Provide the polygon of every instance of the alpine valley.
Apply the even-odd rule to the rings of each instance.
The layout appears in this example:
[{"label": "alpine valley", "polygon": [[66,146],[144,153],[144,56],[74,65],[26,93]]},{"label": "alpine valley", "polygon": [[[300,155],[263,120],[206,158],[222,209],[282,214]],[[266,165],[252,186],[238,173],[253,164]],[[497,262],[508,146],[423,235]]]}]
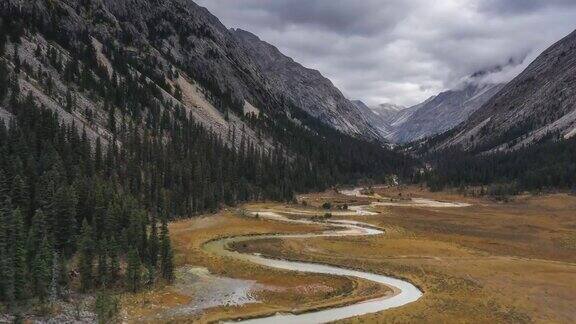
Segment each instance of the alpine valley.
[{"label": "alpine valley", "polygon": [[[546,49],[520,73],[505,80],[490,78],[510,66],[485,67],[420,103],[408,107],[387,103],[370,105],[350,98],[319,71],[305,67],[253,32],[225,26],[213,13],[191,0],[1,0],[0,5],[0,323],[216,323],[236,321],[251,323],[572,323],[576,318],[576,213],[576,31]],[[274,24],[275,32],[293,32],[299,28],[323,29],[342,24],[352,26],[345,40],[356,43],[356,25],[326,4],[320,12],[332,20],[301,23],[318,8],[296,9],[280,0],[267,2],[247,1],[251,19],[263,19],[265,5],[277,4],[283,13],[299,18],[287,25]],[[370,5],[355,1],[352,9]],[[516,67],[529,62],[508,61]]]}]

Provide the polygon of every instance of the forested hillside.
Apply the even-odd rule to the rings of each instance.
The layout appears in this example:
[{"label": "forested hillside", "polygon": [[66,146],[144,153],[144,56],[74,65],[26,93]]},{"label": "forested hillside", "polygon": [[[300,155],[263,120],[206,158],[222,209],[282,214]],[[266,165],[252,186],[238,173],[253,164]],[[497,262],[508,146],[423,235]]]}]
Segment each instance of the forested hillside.
[{"label": "forested hillside", "polygon": [[[258,99],[259,109],[250,109],[227,84],[197,73],[224,67],[217,64],[225,56],[209,49],[194,63],[196,53],[169,55],[162,46],[170,37],[157,29],[149,34],[139,34],[127,16],[113,16],[126,1],[33,1],[24,3],[8,0],[0,5],[0,302],[11,309],[35,301],[68,299],[74,291],[90,292],[104,288],[133,291],[173,279],[172,255],[166,222],[177,217],[188,217],[251,200],[292,200],[295,192],[317,190],[367,177],[378,180],[391,173],[410,175],[413,160],[387,150],[380,145],[349,136],[333,129],[292,103],[271,96],[269,101]],[[187,30],[203,40],[189,36],[181,45],[197,49],[215,41],[211,29],[195,20],[199,16],[189,15],[189,22],[198,29]],[[256,82],[246,89],[246,99],[267,98],[267,89]],[[160,26],[156,20],[161,16],[150,16],[143,20],[151,28]],[[140,0],[141,6],[152,6],[156,2]],[[137,11],[129,13],[142,17],[150,13]],[[180,8],[180,1],[168,1]]]},{"label": "forested hillside", "polygon": [[526,191],[568,190],[576,192],[576,139],[572,138],[564,141],[547,141],[511,152],[500,152],[484,155],[478,155],[458,150],[445,150],[428,158],[434,166],[434,170],[425,176],[429,186],[432,190],[440,190],[447,187],[464,188],[471,186],[486,186],[492,192],[485,192],[496,196],[513,195]]}]

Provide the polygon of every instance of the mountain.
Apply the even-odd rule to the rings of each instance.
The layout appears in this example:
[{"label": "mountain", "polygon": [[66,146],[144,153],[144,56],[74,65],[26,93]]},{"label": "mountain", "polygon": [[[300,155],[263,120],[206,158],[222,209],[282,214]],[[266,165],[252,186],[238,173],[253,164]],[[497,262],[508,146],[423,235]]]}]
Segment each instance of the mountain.
[{"label": "mountain", "polygon": [[284,55],[274,46],[259,39],[256,35],[241,29],[232,29],[232,34],[255,61],[263,75],[269,82],[270,90],[278,96],[284,96],[311,115],[331,126],[345,133],[359,136],[370,139],[377,139],[381,137],[371,124],[367,122],[355,105],[351,102],[333,85],[331,81],[321,75],[318,71],[306,68],[292,59]]},{"label": "mountain", "polygon": [[371,107],[371,110],[386,120],[392,120],[398,115],[400,111],[401,111],[407,108],[406,107],[389,103],[384,103],[373,107]]},{"label": "mountain", "polygon": [[482,83],[480,79],[485,73],[476,73],[458,87],[452,90],[446,91],[434,96],[419,104],[407,108],[402,106],[386,103],[370,108],[360,101],[353,101],[370,124],[379,130],[380,134],[392,143],[405,143],[442,133],[451,129],[467,119],[471,114],[477,110],[502,88],[503,84]]},{"label": "mountain", "polygon": [[[3,2],[2,7],[19,6],[20,12],[32,12],[42,24],[50,24],[50,17],[41,17],[52,5],[62,11],[62,21],[58,22],[57,33],[63,37],[64,48],[84,43],[87,34],[97,48],[98,58],[111,75],[117,72],[109,66],[115,57],[111,57],[118,38],[128,46],[122,47],[128,59],[143,62],[142,67],[148,69],[146,77],[162,86],[164,97],[172,97],[176,88],[182,95],[182,102],[191,107],[190,111],[199,122],[223,135],[227,134],[229,128],[244,129],[248,138],[257,139],[257,134],[242,118],[246,112],[263,113],[269,115],[284,114],[300,124],[297,110],[302,110],[318,120],[347,134],[372,140],[378,138],[377,132],[361,118],[355,106],[345,99],[337,88],[318,72],[304,68],[268,44],[260,41],[254,36],[248,37],[249,33],[229,30],[205,9],[191,1],[175,0],[158,2],[141,0],[127,1],[97,0],[87,10],[81,2],[62,0],[49,4],[38,1],[25,2],[11,0]],[[19,49],[29,55],[35,39]],[[46,42],[45,35],[39,35],[39,42]],[[71,116],[71,120],[80,121],[76,116]]]},{"label": "mountain", "polygon": [[[350,182],[359,177],[395,172],[397,166],[404,170],[405,158],[372,141],[379,136],[358,114],[355,106],[343,98],[342,94],[317,72],[303,68],[263,42],[246,41],[227,28],[207,10],[188,0],[104,0],[82,1],[68,0],[34,1],[6,0],[0,3],[0,116],[14,137],[24,133],[37,138],[38,144],[32,149],[62,150],[67,139],[52,136],[66,134],[75,145],[83,148],[82,158],[92,166],[93,153],[98,151],[98,160],[108,157],[105,181],[123,180],[117,185],[150,207],[170,195],[171,203],[170,215],[187,215],[251,199],[290,199],[294,192],[321,189],[334,184]],[[38,179],[57,164],[58,172],[75,172],[68,150],[47,158],[40,151],[32,155],[48,165],[26,167],[39,172],[32,179]],[[264,60],[254,46],[266,48],[280,63]],[[36,122],[46,119],[51,131],[37,133]],[[13,173],[7,162],[0,160],[0,172]],[[18,160],[37,163],[30,156],[22,155]],[[100,173],[89,170],[88,178],[100,177]],[[62,178],[74,179],[78,172]]]},{"label": "mountain", "polygon": [[465,120],[485,103],[504,86],[501,84],[486,84],[478,83],[473,80],[464,83],[459,88],[443,92],[431,98],[420,104],[401,111],[403,114],[393,114],[389,120],[392,126],[392,130],[388,138],[393,142],[404,143],[409,142],[433,135],[442,133],[453,128]]},{"label": "mountain", "polygon": [[524,71],[505,86],[484,105],[479,109],[464,123],[441,140],[436,148],[457,147],[470,151],[478,152],[515,150],[548,139],[554,140],[576,136],[576,32],[573,32],[546,50],[531,63]]},{"label": "mountain", "polygon": [[388,138],[391,132],[391,128],[387,118],[384,117],[380,114],[375,111],[360,100],[352,100],[351,102],[356,106],[361,115],[363,119],[378,131],[380,137],[384,138]]}]

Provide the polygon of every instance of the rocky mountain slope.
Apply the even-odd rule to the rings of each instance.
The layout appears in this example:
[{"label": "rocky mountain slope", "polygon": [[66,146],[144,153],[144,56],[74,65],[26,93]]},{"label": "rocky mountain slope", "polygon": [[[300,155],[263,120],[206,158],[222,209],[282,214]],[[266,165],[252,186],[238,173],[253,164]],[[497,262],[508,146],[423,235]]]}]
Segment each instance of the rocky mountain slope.
[{"label": "rocky mountain slope", "polygon": [[384,103],[370,108],[378,115],[387,120],[392,120],[398,115],[400,111],[401,111],[407,108],[406,107],[389,103]]},{"label": "rocky mountain slope", "polygon": [[369,107],[360,101],[354,101],[366,120],[376,128],[389,141],[395,143],[405,143],[442,133],[451,129],[467,119],[471,114],[477,110],[502,88],[503,84],[482,83],[473,76],[458,88],[446,91],[434,96],[419,104],[407,108],[392,104],[383,104],[373,107]]},{"label": "rocky mountain slope", "polygon": [[443,92],[429,99],[422,103],[405,110],[400,114],[391,115],[390,123],[393,128],[388,138],[393,142],[404,143],[409,142],[433,135],[442,133],[453,128],[465,120],[485,103],[504,86],[501,84],[480,84],[473,82],[467,82],[458,89],[451,90]]},{"label": "rocky mountain slope", "polygon": [[385,115],[384,116],[378,113],[360,100],[352,100],[351,102],[356,106],[361,115],[364,120],[377,130],[380,136],[385,139],[389,137],[392,130],[389,120],[389,116]]},{"label": "rocky mountain slope", "polygon": [[255,34],[239,29],[233,29],[232,34],[255,61],[263,75],[269,82],[270,89],[279,96],[284,96],[311,115],[343,132],[376,139],[380,137],[378,133],[371,124],[367,122],[355,105],[347,99],[343,95],[329,80],[321,75],[318,71],[306,68],[283,54],[274,46],[259,39]]},{"label": "rocky mountain slope", "polygon": [[501,151],[515,150],[543,140],[569,138],[576,135],[576,33],[575,31],[546,50],[519,75],[505,86],[485,104],[482,108],[477,110],[467,121],[440,140],[436,148],[443,148],[455,146],[474,152]]},{"label": "rocky mountain slope", "polygon": [[[379,137],[376,131],[360,117],[355,106],[349,103],[331,83],[317,72],[305,69],[278,52],[273,53],[284,62],[291,62],[281,77],[276,77],[278,71],[268,69],[261,61],[262,55],[253,49],[254,42],[243,43],[242,38],[228,29],[205,9],[188,0],[151,1],[147,0],[122,1],[102,0],[83,2],[69,0],[47,1],[5,0],[0,5],[0,11],[25,19],[32,18],[38,33],[27,33],[18,47],[9,47],[7,51],[14,52],[33,70],[40,70],[53,85],[49,95],[42,83],[48,81],[29,75],[20,79],[22,89],[46,106],[58,112],[63,121],[83,126],[90,138],[100,137],[106,142],[114,136],[107,129],[109,115],[104,111],[105,101],[72,88],[58,67],[38,59],[38,48],[51,51],[63,67],[78,59],[77,54],[94,49],[98,62],[93,66],[101,75],[94,78],[110,77],[122,80],[121,75],[129,71],[158,87],[157,103],[161,109],[168,105],[180,105],[200,123],[222,136],[225,141],[235,140],[234,145],[239,145],[242,136],[270,148],[273,140],[270,136],[262,136],[261,126],[271,128],[270,122],[286,118],[298,125],[316,123],[308,121],[310,115],[323,123],[347,134],[372,140]],[[71,92],[81,109],[69,112],[65,109],[67,93]],[[253,122],[250,116],[260,120],[260,127]],[[310,131],[317,132],[316,126],[306,125]],[[293,71],[298,78],[286,79]],[[121,115],[117,111],[115,117],[120,123]]]}]

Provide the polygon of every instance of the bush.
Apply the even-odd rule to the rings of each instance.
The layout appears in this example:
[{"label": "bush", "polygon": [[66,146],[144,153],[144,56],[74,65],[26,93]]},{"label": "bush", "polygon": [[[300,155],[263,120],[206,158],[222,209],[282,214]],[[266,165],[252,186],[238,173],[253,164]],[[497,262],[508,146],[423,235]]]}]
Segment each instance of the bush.
[{"label": "bush", "polygon": [[516,195],[519,193],[517,185],[514,183],[510,184],[494,184],[489,186],[488,191],[488,195],[493,198],[499,201],[505,201],[505,202],[510,200],[510,196]]},{"label": "bush", "polygon": [[114,322],[116,318],[120,311],[120,303],[117,297],[112,296],[107,293],[103,292],[97,294],[95,305],[95,312],[98,318],[98,323],[109,323]]},{"label": "bush", "polygon": [[330,202],[325,202],[322,206],[322,208],[328,210],[332,208],[332,206]]}]

